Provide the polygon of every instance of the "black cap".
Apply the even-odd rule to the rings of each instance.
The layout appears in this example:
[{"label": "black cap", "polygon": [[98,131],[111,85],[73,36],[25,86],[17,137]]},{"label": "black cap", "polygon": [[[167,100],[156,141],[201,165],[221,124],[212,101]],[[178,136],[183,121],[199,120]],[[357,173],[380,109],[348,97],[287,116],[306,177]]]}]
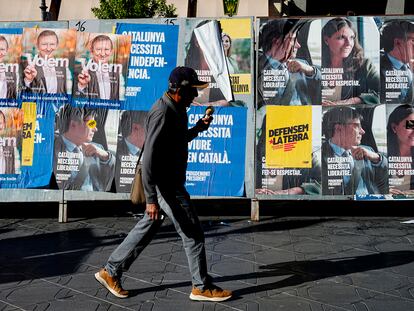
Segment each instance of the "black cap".
[{"label": "black cap", "polygon": [[169,77],[169,81],[170,87],[175,88],[185,87],[187,86],[199,88],[204,88],[208,86],[208,82],[200,81],[198,78],[197,74],[194,69],[187,67],[181,66],[177,66],[179,67],[174,68],[171,73]]}]

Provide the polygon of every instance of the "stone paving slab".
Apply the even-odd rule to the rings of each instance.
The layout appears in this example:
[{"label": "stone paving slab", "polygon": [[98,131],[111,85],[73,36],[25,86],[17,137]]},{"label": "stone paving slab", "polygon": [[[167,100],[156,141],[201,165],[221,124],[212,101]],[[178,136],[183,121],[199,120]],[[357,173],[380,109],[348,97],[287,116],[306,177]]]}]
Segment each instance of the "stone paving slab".
[{"label": "stone paving slab", "polygon": [[235,298],[222,303],[203,303],[190,301],[188,297],[191,288],[190,277],[182,244],[171,223],[167,220],[153,241],[124,275],[122,280],[125,288],[130,290],[132,296],[127,299],[116,299],[97,283],[93,276],[137,221],[137,216],[84,219],[71,219],[67,224],[58,224],[55,219],[0,219],[0,311],[29,310],[86,310],[141,310],[213,311],[230,310],[257,311],[271,310],[292,311],[414,311],[414,224],[401,224],[408,217],[265,217],[259,222],[254,222],[242,217],[201,217],[205,232],[208,268],[217,285],[234,290]]}]

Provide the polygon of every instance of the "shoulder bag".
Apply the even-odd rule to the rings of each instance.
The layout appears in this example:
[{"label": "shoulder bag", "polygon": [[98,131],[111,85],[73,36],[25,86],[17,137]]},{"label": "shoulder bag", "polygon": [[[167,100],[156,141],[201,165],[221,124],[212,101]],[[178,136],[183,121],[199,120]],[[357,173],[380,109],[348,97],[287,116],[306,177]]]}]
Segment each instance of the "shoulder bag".
[{"label": "shoulder bag", "polygon": [[144,146],[141,150],[137,163],[135,170],[135,176],[131,186],[130,198],[133,204],[139,205],[140,204],[145,204],[146,200],[144,190],[142,179],[142,163],[140,163],[141,158],[144,150]]}]

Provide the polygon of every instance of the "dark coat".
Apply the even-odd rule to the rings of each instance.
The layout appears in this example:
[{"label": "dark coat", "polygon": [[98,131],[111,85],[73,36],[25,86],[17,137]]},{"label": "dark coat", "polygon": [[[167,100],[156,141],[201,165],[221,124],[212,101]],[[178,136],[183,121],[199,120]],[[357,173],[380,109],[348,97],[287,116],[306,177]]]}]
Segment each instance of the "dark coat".
[{"label": "dark coat", "polygon": [[147,203],[157,203],[157,197],[156,186],[161,192],[168,193],[175,193],[175,190],[183,188],[185,184],[188,155],[188,142],[195,138],[198,134],[196,127],[188,129],[188,119],[185,107],[176,103],[165,93],[160,99],[155,102],[148,114],[145,124],[146,138],[143,157],[143,163],[142,176]]}]

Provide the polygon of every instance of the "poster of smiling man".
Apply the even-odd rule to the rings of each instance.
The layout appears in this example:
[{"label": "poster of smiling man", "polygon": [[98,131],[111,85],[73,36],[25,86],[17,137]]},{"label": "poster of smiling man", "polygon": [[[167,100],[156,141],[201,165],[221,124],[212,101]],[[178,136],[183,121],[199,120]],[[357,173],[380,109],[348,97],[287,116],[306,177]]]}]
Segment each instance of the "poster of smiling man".
[{"label": "poster of smiling man", "polygon": [[22,141],[23,119],[23,110],[16,108],[0,108],[0,188],[16,187],[16,183],[21,172],[21,161]]},{"label": "poster of smiling man", "polygon": [[72,72],[76,41],[76,31],[73,29],[55,29],[33,28],[24,28],[23,33],[23,49],[21,67],[22,65],[21,73],[22,71],[21,82],[23,99],[30,100],[40,98],[54,100],[68,100],[68,95],[72,94]]},{"label": "poster of smiling man", "polygon": [[21,29],[15,29],[15,33],[10,33],[10,30],[4,30],[0,29],[0,106],[17,106],[16,98],[18,98],[19,80],[18,81],[19,66],[21,54],[21,39],[22,41]]},{"label": "poster of smiling man", "polygon": [[131,37],[127,35],[123,35],[87,33],[78,33],[77,38],[76,55],[75,59],[74,100],[75,105],[89,105],[93,107],[100,107],[120,109],[120,101],[125,101],[125,89],[131,43]]}]

